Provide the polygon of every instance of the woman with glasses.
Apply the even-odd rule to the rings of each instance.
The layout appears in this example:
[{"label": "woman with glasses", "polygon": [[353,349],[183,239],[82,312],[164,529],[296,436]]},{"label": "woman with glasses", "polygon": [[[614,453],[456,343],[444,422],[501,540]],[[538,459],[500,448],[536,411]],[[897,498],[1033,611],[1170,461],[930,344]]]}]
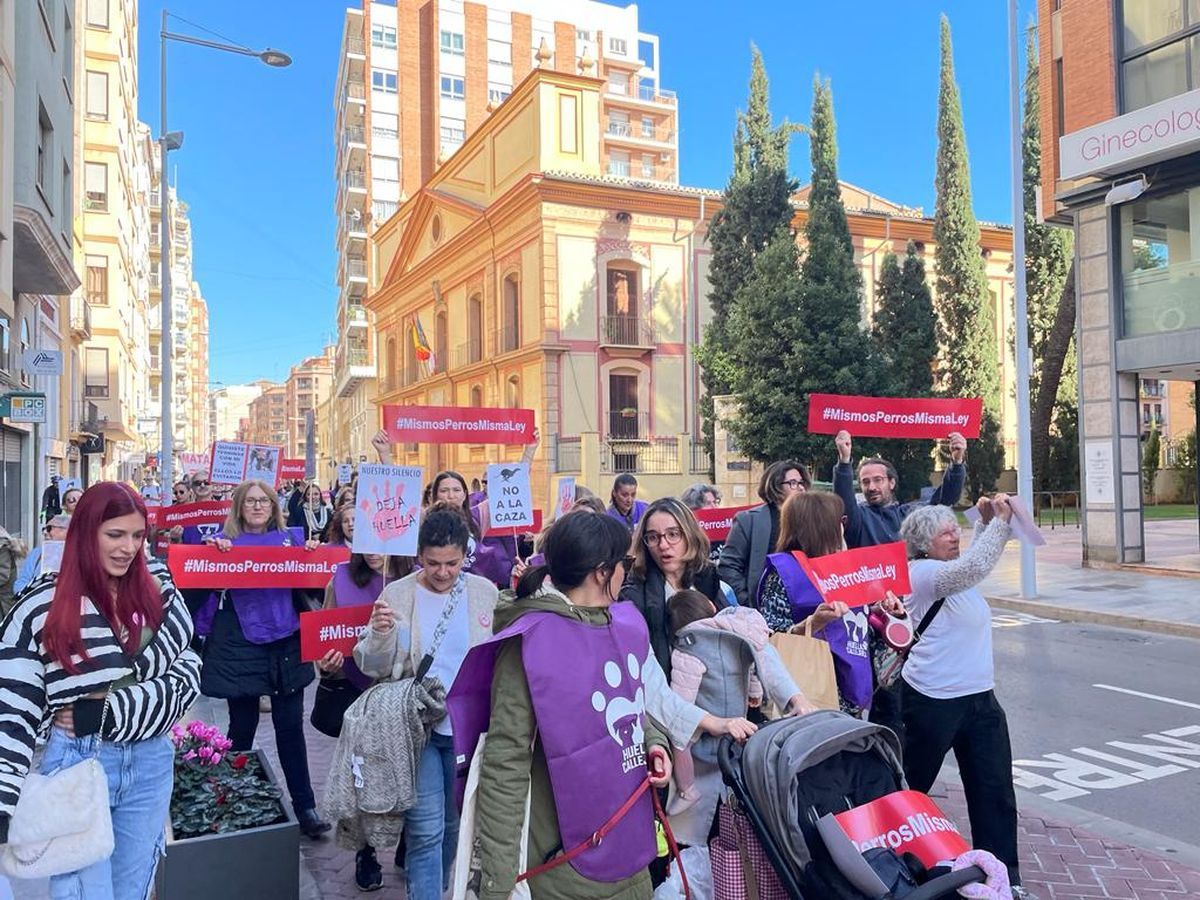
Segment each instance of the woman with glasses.
[{"label": "woman with glasses", "polygon": [[63,493],[61,502],[62,508],[62,512],[68,515],[74,515],[76,507],[82,496],[83,492],[81,488],[77,487],[71,487]]},{"label": "woman with glasses", "polygon": [[194,502],[194,495],[192,487],[189,481],[186,478],[174,484],[172,492],[173,502],[176,504],[184,504]]},{"label": "woman with glasses", "polygon": [[[259,719],[259,697],[269,696],[280,762],[301,830],[314,840],[331,827],[318,816],[309,773],[303,726],[304,689],[315,677],[313,665],[301,661],[298,615],[291,588],[229,588],[211,594],[196,616],[196,632],[205,636],[201,689],[206,696],[227,699],[230,720],[228,735],[235,751],[251,750]],[[205,541],[224,553],[236,546],[301,546],[313,550],[320,541],[305,539],[301,529],[287,529],[275,490],[263,481],[245,481],[234,490],[231,509],[222,530]]]},{"label": "woman with glasses", "polygon": [[668,600],[678,591],[692,589],[704,594],[718,610],[730,605],[716,570],[709,561],[709,541],[690,510],[676,498],[664,498],[649,504],[634,534],[633,559],[619,599],[633,601],[646,620],[652,649],[665,674],[670,677],[673,634],[668,613]]},{"label": "woman with glasses", "polygon": [[764,471],[757,491],[764,505],[737,514],[721,553],[718,569],[721,578],[732,587],[739,605],[753,605],[756,591],[764,568],[767,555],[774,550],[780,531],[780,509],[787,498],[810,488],[811,480],[807,469],[799,462],[788,460],[771,463]]}]

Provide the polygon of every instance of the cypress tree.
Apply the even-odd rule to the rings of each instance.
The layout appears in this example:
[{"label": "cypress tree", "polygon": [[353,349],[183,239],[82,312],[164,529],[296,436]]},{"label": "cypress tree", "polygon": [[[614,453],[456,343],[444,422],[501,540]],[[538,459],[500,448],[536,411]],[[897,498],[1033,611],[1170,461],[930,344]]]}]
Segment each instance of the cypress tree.
[{"label": "cypress tree", "polygon": [[780,230],[765,254],[755,261],[755,276],[739,295],[733,317],[734,392],[739,406],[739,417],[729,425],[743,450],[753,458],[765,460],[791,456],[813,463],[831,456],[831,437],[807,434],[808,394],[814,392],[873,394],[877,381],[873,375],[870,337],[862,328],[861,276],[854,262],[851,237],[837,179],[836,130],[830,86],[816,78],[810,129],[812,170],[804,259],[796,278],[796,250],[788,234]]},{"label": "cypress tree", "polygon": [[952,397],[983,397],[984,421],[979,440],[971,442],[968,475],[972,495],[992,491],[1003,467],[1003,449],[999,437],[1000,397],[998,353],[995,322],[981,250],[981,234],[972,203],[968,157],[959,93],[955,78],[949,19],[941,17],[941,67],[937,129],[935,240],[936,304],[939,315],[940,374],[943,390]]},{"label": "cypress tree", "polygon": [[[872,335],[876,357],[887,374],[885,389],[886,394],[907,397],[933,397],[934,366],[937,354],[937,325],[923,261],[910,241],[902,267],[894,254],[889,253],[884,258],[876,295],[877,301],[873,322]],[[928,483],[934,463],[928,445],[921,441],[895,439],[876,441],[878,454],[894,464],[898,474],[898,497],[903,500],[915,499]]]}]

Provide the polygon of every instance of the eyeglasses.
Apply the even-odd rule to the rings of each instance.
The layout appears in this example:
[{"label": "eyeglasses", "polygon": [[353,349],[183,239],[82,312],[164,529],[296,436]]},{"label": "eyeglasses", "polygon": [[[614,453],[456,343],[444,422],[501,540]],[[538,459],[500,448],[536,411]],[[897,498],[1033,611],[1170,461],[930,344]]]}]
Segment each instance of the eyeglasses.
[{"label": "eyeglasses", "polygon": [[642,538],[643,542],[647,547],[651,547],[665,543],[669,545],[674,545],[680,542],[683,537],[683,533],[681,529],[677,528],[669,528],[662,532],[646,532]]},{"label": "eyeglasses", "polygon": [[263,497],[261,498],[245,498],[243,502],[246,506],[254,507],[265,506],[270,506],[272,502],[270,498]]},{"label": "eyeglasses", "polygon": [[192,487],[201,487],[210,485],[208,481],[200,480],[196,480],[192,482]]},{"label": "eyeglasses", "polygon": [[782,482],[782,486],[794,491],[804,488],[805,486],[803,481],[796,479],[789,479]]}]

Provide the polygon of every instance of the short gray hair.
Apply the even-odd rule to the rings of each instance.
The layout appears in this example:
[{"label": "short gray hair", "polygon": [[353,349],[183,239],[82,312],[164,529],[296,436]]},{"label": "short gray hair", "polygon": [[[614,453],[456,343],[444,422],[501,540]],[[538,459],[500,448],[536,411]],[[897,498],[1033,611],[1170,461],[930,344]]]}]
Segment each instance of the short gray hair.
[{"label": "short gray hair", "polygon": [[720,501],[720,493],[715,486],[703,483],[695,483],[684,490],[680,496],[681,502],[690,509],[694,510],[702,508],[705,502],[705,495],[711,493]]},{"label": "short gray hair", "polygon": [[908,557],[912,559],[921,557],[927,554],[934,537],[948,524],[958,525],[957,518],[951,508],[940,505],[924,505],[916,508],[904,519],[900,527],[900,537],[906,543]]}]

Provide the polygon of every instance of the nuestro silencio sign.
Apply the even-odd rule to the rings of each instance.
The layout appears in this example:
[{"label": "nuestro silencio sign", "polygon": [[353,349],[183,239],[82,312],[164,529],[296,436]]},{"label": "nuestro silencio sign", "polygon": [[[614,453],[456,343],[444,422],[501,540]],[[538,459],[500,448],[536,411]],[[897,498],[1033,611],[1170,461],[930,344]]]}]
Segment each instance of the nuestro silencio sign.
[{"label": "nuestro silencio sign", "polygon": [[1075,179],[1094,174],[1127,170],[1169,156],[1200,149],[1200,88],[1159,102],[1135,111],[1062,136],[1059,143],[1059,178],[1065,180]]}]

